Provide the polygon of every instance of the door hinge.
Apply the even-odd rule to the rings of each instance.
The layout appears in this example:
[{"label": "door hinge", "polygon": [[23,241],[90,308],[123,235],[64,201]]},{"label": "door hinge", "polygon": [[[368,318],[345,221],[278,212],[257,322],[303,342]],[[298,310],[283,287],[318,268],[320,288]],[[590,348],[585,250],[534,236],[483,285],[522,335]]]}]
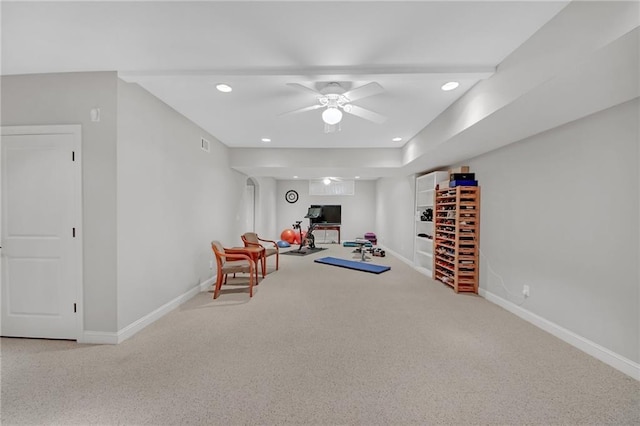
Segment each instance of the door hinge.
[{"label": "door hinge", "polygon": [[76,229],[74,226],[72,229],[72,237],[75,238],[76,236]]},{"label": "door hinge", "polygon": [[77,305],[75,302],[73,305],[73,312],[76,313],[77,313]]},{"label": "door hinge", "polygon": [[75,151],[72,151],[72,161],[75,161]]}]

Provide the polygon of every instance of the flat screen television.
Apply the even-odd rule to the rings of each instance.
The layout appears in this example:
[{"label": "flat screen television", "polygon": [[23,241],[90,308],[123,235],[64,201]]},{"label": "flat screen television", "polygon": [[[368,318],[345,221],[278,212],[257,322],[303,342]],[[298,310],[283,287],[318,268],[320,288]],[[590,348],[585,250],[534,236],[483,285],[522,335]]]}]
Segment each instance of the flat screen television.
[{"label": "flat screen television", "polygon": [[310,219],[311,223],[318,224],[322,224],[341,225],[341,205],[311,205],[310,208],[321,208],[321,214],[318,218],[314,219]]}]

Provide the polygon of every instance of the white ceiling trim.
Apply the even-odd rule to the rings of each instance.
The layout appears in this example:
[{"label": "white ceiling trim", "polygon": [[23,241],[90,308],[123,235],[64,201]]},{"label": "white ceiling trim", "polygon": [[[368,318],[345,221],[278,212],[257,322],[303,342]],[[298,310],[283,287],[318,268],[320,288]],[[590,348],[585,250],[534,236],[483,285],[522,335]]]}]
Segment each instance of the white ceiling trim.
[{"label": "white ceiling trim", "polygon": [[118,76],[126,82],[137,82],[140,78],[151,77],[171,77],[194,76],[203,77],[216,76],[305,76],[309,78],[318,77],[326,77],[347,78],[351,76],[374,76],[379,75],[386,76],[415,74],[423,77],[432,75],[436,78],[446,77],[447,79],[466,78],[486,79],[495,73],[496,67],[489,65],[467,66],[431,66],[409,65],[395,65],[391,66],[362,66],[354,67],[350,66],[334,67],[304,67],[240,68],[197,70],[139,71],[119,71]]}]

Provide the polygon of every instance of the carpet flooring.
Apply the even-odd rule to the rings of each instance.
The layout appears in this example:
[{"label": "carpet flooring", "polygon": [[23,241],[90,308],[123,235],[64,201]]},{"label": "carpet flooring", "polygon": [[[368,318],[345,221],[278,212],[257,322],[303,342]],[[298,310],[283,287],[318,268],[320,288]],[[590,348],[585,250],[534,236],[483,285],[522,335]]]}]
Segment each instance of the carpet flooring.
[{"label": "carpet flooring", "polygon": [[[1,424],[30,424],[275,425],[287,424],[340,425],[350,424],[373,425],[488,424],[511,425],[640,425],[640,383],[576,349],[480,297],[455,293],[443,284],[429,280],[390,254],[375,261],[392,267],[390,272],[377,275],[313,263],[313,257],[282,256],[279,271],[271,271],[254,290],[254,297],[249,299],[245,276],[229,282],[215,301],[204,291],[120,345],[83,345],[73,342],[7,338],[1,340]],[[324,253],[348,259],[351,249],[333,245]]]}]

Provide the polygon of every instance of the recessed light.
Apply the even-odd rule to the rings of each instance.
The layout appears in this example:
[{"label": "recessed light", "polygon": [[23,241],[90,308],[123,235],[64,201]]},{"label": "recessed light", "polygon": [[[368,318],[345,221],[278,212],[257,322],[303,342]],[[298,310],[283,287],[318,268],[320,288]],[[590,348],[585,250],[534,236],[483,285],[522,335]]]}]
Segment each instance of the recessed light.
[{"label": "recessed light", "polygon": [[452,81],[444,84],[441,88],[444,91],[448,91],[456,89],[459,85],[459,83],[454,81]]},{"label": "recessed light", "polygon": [[266,143],[271,142],[271,139],[269,138],[262,138],[261,141]]},{"label": "recessed light", "polygon": [[323,181],[324,185],[329,185],[331,182],[332,181],[328,178],[324,178]]},{"label": "recessed light", "polygon": [[394,137],[392,140],[392,141],[397,142],[401,141],[403,139],[400,137]]},{"label": "recessed light", "polygon": [[216,89],[221,92],[227,93],[232,91],[233,90],[232,87],[226,84],[221,83],[216,85]]},{"label": "recessed light", "polygon": [[355,179],[359,179],[361,177],[359,176],[355,176]]},{"label": "recessed light", "polygon": [[292,177],[295,179],[298,179],[298,176],[296,175]]}]

